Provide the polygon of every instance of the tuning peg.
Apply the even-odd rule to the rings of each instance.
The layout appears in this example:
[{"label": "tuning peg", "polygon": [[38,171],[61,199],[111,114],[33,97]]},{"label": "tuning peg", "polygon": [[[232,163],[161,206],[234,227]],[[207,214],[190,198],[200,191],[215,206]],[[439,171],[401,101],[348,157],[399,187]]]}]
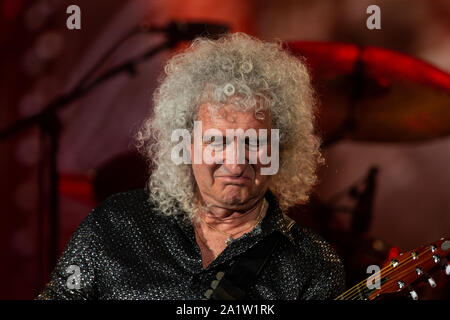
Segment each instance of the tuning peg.
[{"label": "tuning peg", "polygon": [[435,264],[436,262],[436,264],[440,262],[440,259],[438,255],[433,255],[432,258],[434,262]]},{"label": "tuning peg", "polygon": [[418,300],[418,293],[417,295],[416,291],[413,290],[409,292],[412,299],[414,300]]},{"label": "tuning peg", "polygon": [[423,272],[424,276],[426,277],[429,284],[432,288],[435,288],[437,286],[436,282],[433,278],[433,277],[428,274],[427,272]]},{"label": "tuning peg", "polygon": [[429,285],[433,288],[434,288],[436,287],[436,283],[434,279],[431,277],[429,277],[428,280]]},{"label": "tuning peg", "polygon": [[444,271],[447,276],[450,276],[450,262],[448,262],[447,258],[445,258],[441,260],[441,270],[445,270]]},{"label": "tuning peg", "polygon": [[410,284],[409,286],[408,284],[407,289],[409,292],[410,297],[414,300],[418,300],[419,298],[417,293]]}]

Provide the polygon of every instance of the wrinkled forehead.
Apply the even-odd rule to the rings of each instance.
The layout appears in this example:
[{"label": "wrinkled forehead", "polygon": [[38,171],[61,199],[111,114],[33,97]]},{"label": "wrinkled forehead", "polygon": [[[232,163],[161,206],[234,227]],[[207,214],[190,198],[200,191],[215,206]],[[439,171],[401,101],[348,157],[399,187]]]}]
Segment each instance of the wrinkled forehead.
[{"label": "wrinkled forehead", "polygon": [[240,106],[236,104],[230,103],[223,106],[219,106],[213,103],[203,103],[198,108],[196,120],[201,122],[203,131],[210,129],[217,129],[224,132],[228,129],[241,129],[245,130],[252,129],[256,130],[263,129],[272,129],[272,119],[269,110],[257,110],[254,108],[247,110],[240,108]]}]

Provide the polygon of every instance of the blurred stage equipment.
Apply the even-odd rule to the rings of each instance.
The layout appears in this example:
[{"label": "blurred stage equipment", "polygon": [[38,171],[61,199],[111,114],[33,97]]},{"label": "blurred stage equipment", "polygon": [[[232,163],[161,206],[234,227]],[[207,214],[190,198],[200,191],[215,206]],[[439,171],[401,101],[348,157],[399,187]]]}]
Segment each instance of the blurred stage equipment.
[{"label": "blurred stage equipment", "polygon": [[[302,225],[312,229],[334,245],[339,255],[345,262],[347,285],[351,285],[366,277],[365,271],[368,265],[380,265],[388,254],[389,246],[385,241],[373,238],[368,235],[372,217],[376,186],[377,167],[371,167],[366,176],[359,179],[343,191],[333,196],[329,201],[325,202],[313,194],[308,203],[290,208],[288,215]],[[352,203],[344,206],[339,203],[343,200]]]},{"label": "blurred stage equipment", "polygon": [[[5,139],[34,125],[38,125],[40,129],[40,141],[39,180],[40,190],[39,213],[41,222],[44,210],[45,184],[44,177],[45,173],[44,156],[48,152],[49,178],[50,183],[49,224],[49,267],[51,272],[58,258],[59,220],[59,189],[60,179],[58,169],[58,154],[60,133],[62,129],[58,114],[58,112],[67,107],[72,103],[84,96],[101,84],[125,72],[133,76],[136,74],[138,64],[152,57],[163,50],[174,48],[179,42],[191,40],[199,36],[210,37],[214,38],[228,32],[228,27],[222,24],[202,23],[192,23],[172,22],[166,28],[149,26],[145,29],[141,26],[135,27],[118,40],[116,44],[101,57],[79,82],[71,92],[59,96],[54,99],[37,114],[21,120],[7,128],[0,130],[0,141]],[[108,70],[89,83],[88,80],[104,62],[123,42],[139,32],[163,33],[167,36],[164,42],[141,55],[134,57],[119,65]]]},{"label": "blurred stage equipment", "polygon": [[320,131],[324,133],[324,144],[328,145],[341,139],[348,139],[373,142],[416,142],[450,135],[450,75],[418,59],[385,49],[370,47],[362,48],[352,44],[305,42],[290,42],[284,46],[297,56],[305,58],[312,74],[313,81],[321,101],[321,106],[318,118]]},{"label": "blurred stage equipment", "polygon": [[[362,48],[352,44],[305,42],[289,42],[284,47],[300,58],[305,60],[312,74],[313,84],[318,93],[321,106],[318,113],[318,131],[323,137],[323,146],[327,147],[334,143],[343,139],[372,142],[414,143],[450,135],[450,75],[424,62],[409,56],[384,49],[371,47]],[[365,267],[374,264],[380,265],[389,253],[389,244],[379,239],[373,239],[368,234],[372,213],[372,207],[376,186],[376,175],[379,169],[372,167],[365,178],[363,189],[359,191],[359,181],[326,203],[313,196],[309,203],[290,210],[294,219],[315,230],[335,245],[342,258],[346,261],[347,284],[352,284],[364,277]],[[344,226],[335,218],[339,212],[346,212],[350,214],[348,226]],[[354,202],[354,206],[343,208],[336,205],[337,201],[346,196]]]}]

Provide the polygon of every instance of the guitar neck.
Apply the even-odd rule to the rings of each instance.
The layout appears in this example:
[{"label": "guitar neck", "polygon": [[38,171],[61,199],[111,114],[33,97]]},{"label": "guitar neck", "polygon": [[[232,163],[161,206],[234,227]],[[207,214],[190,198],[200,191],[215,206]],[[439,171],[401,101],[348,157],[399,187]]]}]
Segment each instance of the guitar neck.
[{"label": "guitar neck", "polygon": [[[428,273],[440,267],[448,275],[450,275],[450,265],[447,258],[450,254],[450,242],[449,238],[441,238],[441,239],[429,245],[423,246],[411,251],[403,253],[391,260],[377,272],[335,298],[335,300],[372,300],[383,294],[396,293],[408,289],[411,296],[414,300],[418,299],[417,293],[414,291],[413,287],[418,281],[427,280],[431,287],[436,287],[436,282]],[[374,282],[377,284],[375,287]]]}]

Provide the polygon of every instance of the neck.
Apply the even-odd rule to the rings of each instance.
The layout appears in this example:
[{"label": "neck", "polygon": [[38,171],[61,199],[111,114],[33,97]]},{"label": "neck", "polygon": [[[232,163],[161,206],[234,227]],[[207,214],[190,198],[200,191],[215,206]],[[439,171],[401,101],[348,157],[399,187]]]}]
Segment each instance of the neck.
[{"label": "neck", "polygon": [[262,219],[268,206],[262,207],[264,202],[262,198],[251,208],[244,212],[234,211],[229,212],[223,211],[218,214],[213,210],[206,212],[199,212],[197,221],[194,225],[197,243],[202,253],[202,265],[204,269],[220,254],[231,241],[240,237],[244,234],[251,231]]},{"label": "neck", "polygon": [[225,208],[215,207],[211,207],[209,211],[202,211],[198,213],[199,216],[207,225],[212,226],[225,233],[232,234],[242,230],[246,227],[249,227],[266,213],[261,211],[263,203],[263,197],[257,201],[249,208],[243,211],[230,210]]}]

